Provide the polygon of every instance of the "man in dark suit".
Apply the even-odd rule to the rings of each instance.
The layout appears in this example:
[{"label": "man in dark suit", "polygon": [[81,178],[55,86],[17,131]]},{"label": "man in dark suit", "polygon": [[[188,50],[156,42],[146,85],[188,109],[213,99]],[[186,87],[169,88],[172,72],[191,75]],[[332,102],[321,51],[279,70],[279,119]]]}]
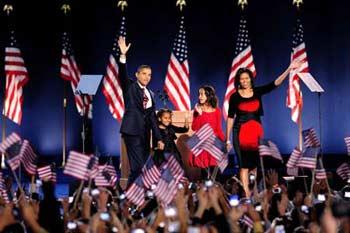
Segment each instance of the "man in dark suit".
[{"label": "man in dark suit", "polygon": [[126,146],[130,167],[130,174],[128,180],[128,184],[131,184],[139,175],[143,166],[148,158],[150,151],[150,134],[152,130],[152,136],[156,139],[158,149],[162,150],[164,147],[159,130],[156,117],[154,95],[152,91],[146,87],[150,83],[152,71],[149,65],[140,65],[135,74],[137,80],[132,80],[127,77],[126,62],[126,54],[130,47],[130,44],[126,45],[125,38],[119,37],[118,44],[120,49],[119,72],[119,78],[123,92],[125,111],[120,130]]}]

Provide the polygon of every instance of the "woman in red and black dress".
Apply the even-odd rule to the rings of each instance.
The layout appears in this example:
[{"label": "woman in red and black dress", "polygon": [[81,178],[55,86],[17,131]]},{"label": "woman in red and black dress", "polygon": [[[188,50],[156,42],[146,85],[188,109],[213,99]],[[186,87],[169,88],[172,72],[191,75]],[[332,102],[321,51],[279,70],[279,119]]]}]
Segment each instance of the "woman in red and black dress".
[{"label": "woman in red and black dress", "polygon": [[250,196],[248,176],[250,170],[256,173],[256,169],[259,162],[259,152],[258,154],[259,139],[263,138],[263,129],[261,124],[260,117],[263,116],[263,110],[261,98],[264,94],[269,93],[283,82],[291,70],[299,67],[300,63],[298,62],[293,62],[284,73],[283,73],[275,80],[269,84],[257,87],[254,87],[253,78],[253,74],[248,68],[240,68],[235,75],[235,86],[238,90],[231,95],[229,102],[228,118],[227,122],[226,137],[227,150],[229,151],[232,147],[231,141],[228,140],[233,128],[233,146],[237,156],[240,169],[240,176],[246,196]]}]

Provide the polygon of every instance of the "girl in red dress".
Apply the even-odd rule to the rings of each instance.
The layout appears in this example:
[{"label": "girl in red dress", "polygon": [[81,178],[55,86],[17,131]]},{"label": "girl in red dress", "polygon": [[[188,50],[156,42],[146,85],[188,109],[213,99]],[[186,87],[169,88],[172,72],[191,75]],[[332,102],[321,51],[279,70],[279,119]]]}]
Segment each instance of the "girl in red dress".
[{"label": "girl in red dress", "polygon": [[[205,85],[200,88],[199,91],[198,103],[196,105],[193,113],[192,130],[195,131],[199,130],[204,124],[209,123],[213,130],[215,135],[224,142],[224,136],[222,128],[221,113],[220,108],[218,108],[218,99],[215,93],[215,89],[211,86]],[[194,167],[202,168],[202,174],[203,178],[209,178],[210,173],[207,171],[213,169],[217,164],[216,159],[207,151],[203,149],[203,152],[197,156],[191,154],[189,164]]]},{"label": "girl in red dress", "polygon": [[[259,140],[263,138],[263,129],[261,124],[260,117],[263,116],[263,111],[261,98],[264,94],[268,93],[280,85],[281,85],[291,70],[299,67],[303,63],[297,62],[293,62],[277,79],[269,83],[269,84],[258,87],[254,87],[253,78],[253,73],[247,68],[240,68],[235,75],[235,86],[238,90],[230,96],[226,134],[226,138],[229,139],[233,128],[233,146],[237,156],[240,169],[240,176],[246,196],[250,198],[250,191],[248,187],[249,182],[248,177],[249,171],[253,172],[256,176],[256,171],[259,161],[259,154],[258,152]],[[232,147],[231,141],[227,140],[226,143],[228,152]]]}]

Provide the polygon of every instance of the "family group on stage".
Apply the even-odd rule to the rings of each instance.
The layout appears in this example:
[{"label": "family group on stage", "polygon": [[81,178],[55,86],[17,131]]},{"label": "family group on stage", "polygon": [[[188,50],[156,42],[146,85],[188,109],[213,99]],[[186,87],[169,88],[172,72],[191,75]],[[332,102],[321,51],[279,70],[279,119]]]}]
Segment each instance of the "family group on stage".
[{"label": "family group on stage", "polygon": [[[292,62],[289,66],[278,78],[263,86],[255,86],[252,71],[244,67],[239,69],[234,78],[234,83],[236,91],[230,96],[226,129],[226,134],[222,128],[222,115],[215,90],[212,86],[206,85],[201,86],[198,91],[198,101],[194,107],[191,127],[193,131],[197,131],[206,124],[210,125],[216,137],[226,143],[226,151],[229,152],[233,147],[237,156],[240,170],[240,177],[246,196],[250,196],[248,174],[256,172],[259,160],[259,154],[258,150],[259,140],[263,138],[263,129],[260,118],[264,113],[262,102],[262,96],[270,92],[281,85],[291,71],[300,67],[301,62]],[[131,171],[128,180],[128,185],[132,184],[139,175],[150,153],[150,141],[152,132],[153,146],[155,150],[154,159],[158,165],[164,160],[164,153],[171,153],[182,164],[181,157],[175,143],[177,133],[186,133],[189,129],[188,116],[186,116],[184,128],[172,125],[172,112],[168,109],[161,109],[156,113],[155,101],[153,93],[148,87],[152,77],[152,68],[147,65],[140,65],[135,73],[136,81],[128,78],[126,68],[126,55],[130,47],[123,37],[119,37],[118,43],[120,51],[119,66],[119,79],[123,92],[125,111],[120,130],[126,146]],[[202,178],[206,178],[219,163],[208,150],[204,150],[198,155],[190,155],[188,163],[192,166],[202,169]]]}]

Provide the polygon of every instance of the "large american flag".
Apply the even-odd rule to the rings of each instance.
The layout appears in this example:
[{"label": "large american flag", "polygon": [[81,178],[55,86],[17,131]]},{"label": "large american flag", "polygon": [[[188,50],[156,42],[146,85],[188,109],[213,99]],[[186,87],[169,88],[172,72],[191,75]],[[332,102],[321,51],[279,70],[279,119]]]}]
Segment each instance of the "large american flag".
[{"label": "large american flag", "polygon": [[5,72],[6,78],[5,97],[3,110],[3,114],[11,120],[16,123],[20,125],[21,124],[22,116],[23,92],[23,86],[27,83],[29,79],[27,70],[25,66],[24,61],[22,57],[21,52],[18,46],[15,37],[15,33],[13,29],[10,34],[9,42],[5,49]]},{"label": "large american flag", "polygon": [[147,189],[151,187],[151,185],[157,182],[158,182],[159,179],[161,175],[159,170],[157,166],[155,164],[151,156],[147,159],[147,160],[145,164],[142,169],[142,173],[141,174],[144,185]]},{"label": "large american flag", "polygon": [[124,112],[124,106],[123,95],[119,79],[119,70],[117,61],[118,61],[120,54],[120,50],[117,43],[117,39],[121,36],[126,37],[126,20],[124,16],[122,16],[121,21],[120,28],[114,43],[113,46],[112,52],[109,57],[109,61],[107,67],[106,75],[104,77],[103,82],[102,91],[106,99],[107,104],[111,113],[113,117],[119,121],[122,119]]},{"label": "large american flag", "polygon": [[314,169],[316,168],[317,156],[320,150],[320,148],[318,147],[307,147],[302,154],[297,163],[297,166],[300,167],[312,169]]},{"label": "large american flag", "polygon": [[184,16],[182,16],[180,20],[179,30],[177,35],[174,41],[173,48],[168,66],[167,74],[166,75],[164,88],[167,92],[172,103],[177,110],[184,111],[188,111],[191,109],[190,96],[189,66],[188,61],[188,50],[186,40],[186,33],[184,21]]},{"label": "large american flag", "polygon": [[310,129],[303,130],[302,133],[304,143],[304,147],[320,147],[320,142],[317,136],[316,132],[314,128],[308,128]]},{"label": "large american flag", "polygon": [[60,74],[61,78],[70,82],[73,92],[75,99],[76,106],[78,111],[81,116],[88,116],[91,120],[92,116],[92,96],[86,95],[83,96],[76,93],[76,89],[81,78],[81,74],[78,66],[75,59],[70,39],[70,34],[64,31],[62,41],[63,39],[63,44],[61,61]]},{"label": "large american flag", "polygon": [[138,206],[140,206],[144,204],[145,200],[145,195],[146,189],[145,191],[144,185],[142,180],[142,176],[139,176],[134,182],[128,189],[125,194],[128,200],[134,204]]},{"label": "large american flag", "polygon": [[262,156],[269,156],[279,160],[283,162],[283,160],[279,150],[277,146],[272,141],[264,139],[261,139],[259,143],[259,155]]},{"label": "large american flag", "polygon": [[336,170],[337,175],[338,175],[344,180],[349,179],[350,177],[350,164],[346,162],[342,163]]},{"label": "large american flag", "polygon": [[291,118],[294,122],[298,123],[301,113],[303,104],[302,95],[298,73],[309,72],[309,68],[308,63],[304,38],[304,30],[300,19],[297,19],[297,23],[293,33],[293,41],[291,57],[291,62],[298,61],[302,62],[301,66],[297,69],[292,70],[289,75],[289,84],[287,96],[287,107],[291,109]]},{"label": "large american flag", "polygon": [[232,63],[226,91],[224,99],[223,110],[223,114],[226,120],[227,118],[229,105],[229,101],[230,97],[235,91],[234,78],[239,68],[243,68],[242,67],[250,69],[253,73],[255,77],[256,71],[253,59],[248,30],[247,21],[243,15],[240,20],[239,28],[238,33],[237,39],[235,47],[235,56]]}]

